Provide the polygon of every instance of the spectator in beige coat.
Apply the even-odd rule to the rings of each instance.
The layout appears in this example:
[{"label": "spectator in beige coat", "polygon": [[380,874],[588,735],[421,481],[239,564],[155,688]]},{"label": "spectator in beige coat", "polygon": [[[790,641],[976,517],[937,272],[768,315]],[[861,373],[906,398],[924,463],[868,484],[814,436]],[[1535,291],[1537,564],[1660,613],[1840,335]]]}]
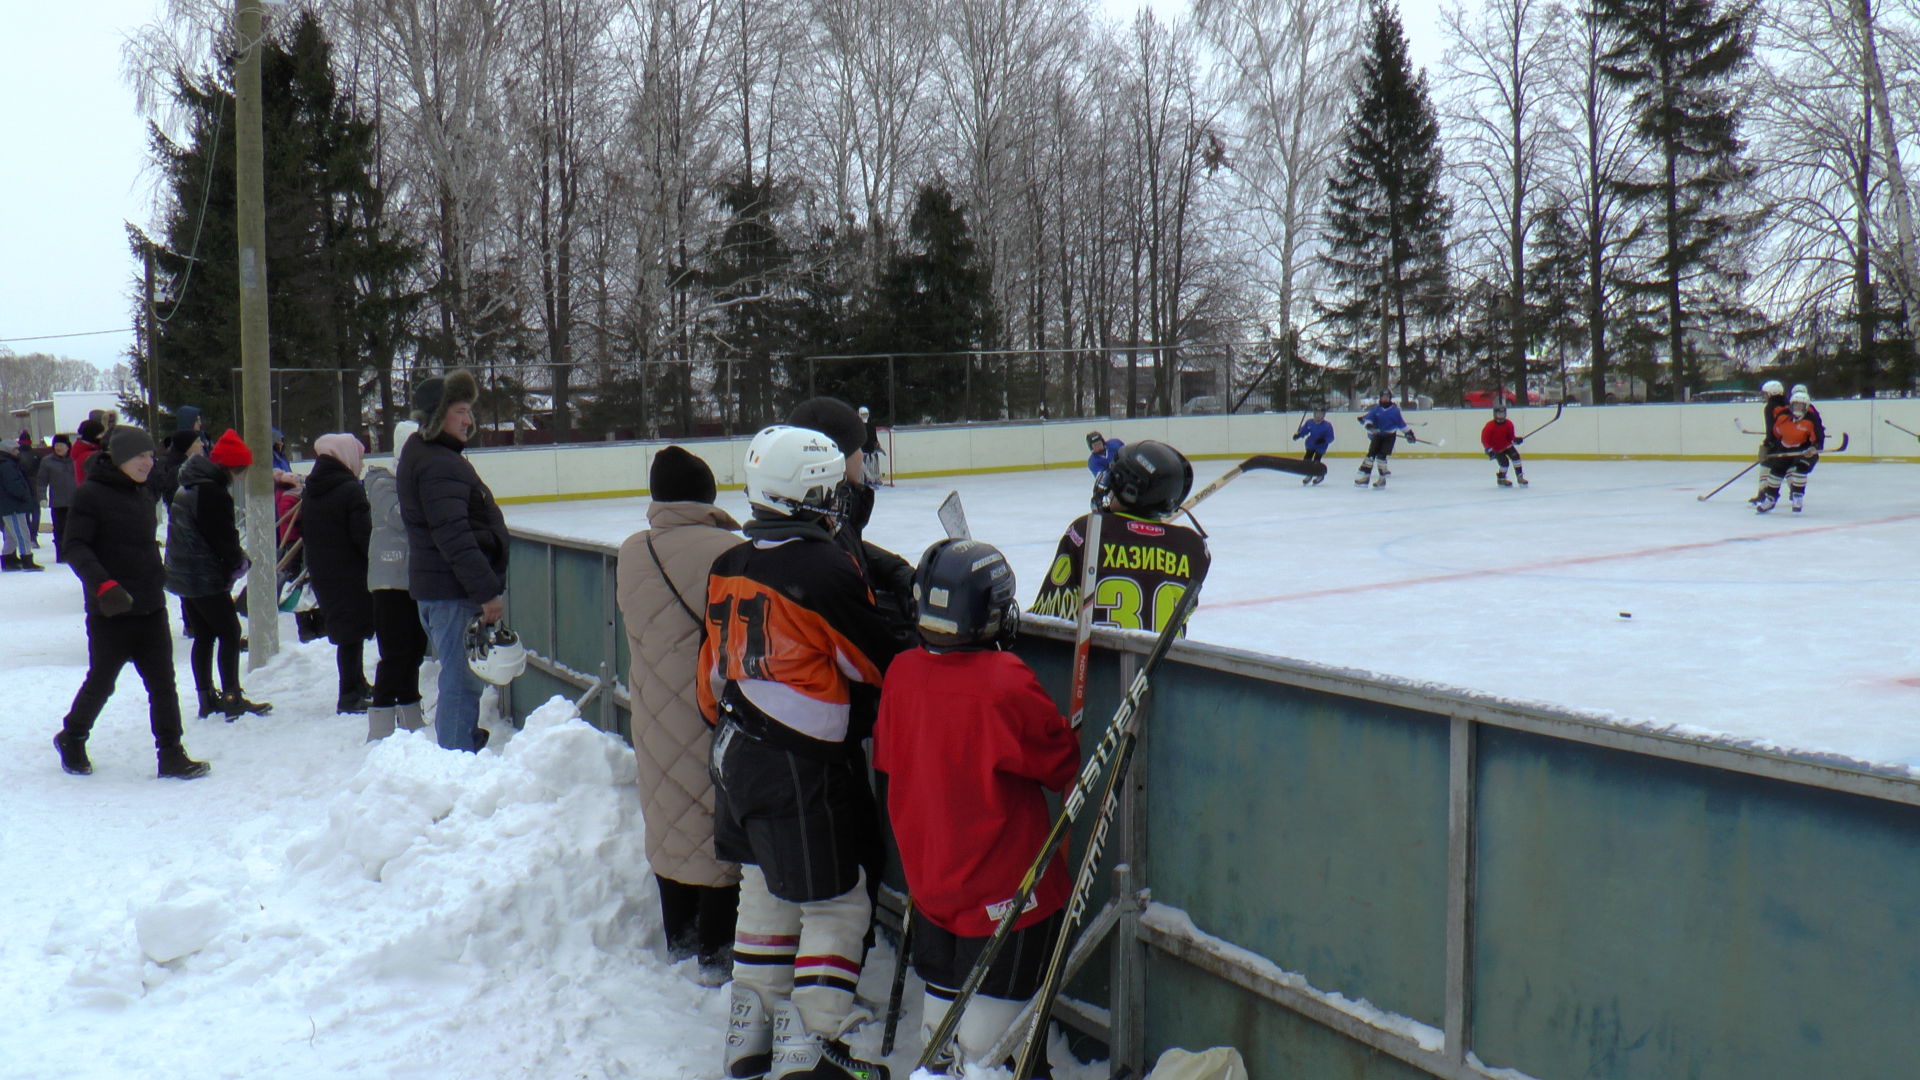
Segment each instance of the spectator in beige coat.
[{"label": "spectator in beige coat", "polygon": [[697,705],[694,670],[706,622],[702,615],[709,569],[717,556],[742,541],[737,520],[713,504],[718,489],[707,463],[678,446],[668,446],[656,455],[650,469],[649,529],[631,535],[620,548],[617,565],[617,595],[631,654],[632,734],[643,798],[647,855],[659,887],[667,951],[673,961],[697,956],[700,982],[717,986],[730,976],[740,875],[739,866],[714,857],[714,792],[707,768],[712,733]]}]

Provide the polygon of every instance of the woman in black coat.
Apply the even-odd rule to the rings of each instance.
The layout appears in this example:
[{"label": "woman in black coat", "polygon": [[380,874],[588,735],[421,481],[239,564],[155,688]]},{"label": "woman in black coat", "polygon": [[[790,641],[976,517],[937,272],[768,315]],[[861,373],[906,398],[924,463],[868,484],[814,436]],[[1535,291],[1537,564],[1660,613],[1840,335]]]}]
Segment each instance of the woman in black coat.
[{"label": "woman in black coat", "polygon": [[[264,714],[271,711],[271,704],[246,700],[242,691],[239,669],[241,630],[237,611],[230,591],[249,566],[239,539],[231,487],[234,478],[252,464],[252,452],[232,429],[225,431],[209,455],[192,457],[183,465],[169,513],[165,563],[167,590],[183,597],[187,627],[194,640],[190,656],[202,718],[219,711],[230,722],[247,713]],[[221,691],[215,692],[212,669],[217,646]]]},{"label": "woman in black coat", "polygon": [[368,710],[372,692],[364,674],[364,643],[373,630],[372,600],[368,585],[368,542],[373,528],[369,501],[359,477],[364,449],[355,435],[327,434],[314,441],[317,461],[306,482],[301,504],[300,519],[308,575],[325,622],[328,639],[336,645],[338,680],[338,713],[364,714]]}]

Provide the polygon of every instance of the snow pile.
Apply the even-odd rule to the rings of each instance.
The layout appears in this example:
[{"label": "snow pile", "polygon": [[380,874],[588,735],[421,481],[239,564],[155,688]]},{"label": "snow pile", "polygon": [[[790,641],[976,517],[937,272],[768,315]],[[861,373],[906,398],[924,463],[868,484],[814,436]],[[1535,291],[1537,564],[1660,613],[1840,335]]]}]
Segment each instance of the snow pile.
[{"label": "snow pile", "polygon": [[722,995],[698,989],[656,955],[659,925],[630,748],[579,720],[571,704],[555,697],[499,750],[473,755],[441,751],[427,732],[391,738],[365,749],[364,762],[324,807],[324,818],[276,851],[242,849],[136,882],[124,903],[54,920],[44,958],[69,962],[70,972],[54,994],[55,1027],[102,1025],[124,1035],[128,1012],[145,1014],[171,1037],[87,1047],[87,1072],[66,1073],[44,1062],[19,1075],[491,1075],[650,1076],[688,1074],[716,1060],[725,1011]]}]

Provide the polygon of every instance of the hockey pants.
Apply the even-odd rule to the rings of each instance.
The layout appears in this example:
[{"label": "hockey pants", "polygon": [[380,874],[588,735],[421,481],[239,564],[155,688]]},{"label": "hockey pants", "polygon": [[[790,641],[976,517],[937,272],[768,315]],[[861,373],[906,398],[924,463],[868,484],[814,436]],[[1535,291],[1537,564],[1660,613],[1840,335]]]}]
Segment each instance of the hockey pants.
[{"label": "hockey pants", "polygon": [[1818,460],[1811,458],[1776,459],[1761,482],[1760,499],[1768,501],[1777,498],[1783,479],[1787,482],[1791,493],[1796,499],[1803,498],[1808,479]]}]

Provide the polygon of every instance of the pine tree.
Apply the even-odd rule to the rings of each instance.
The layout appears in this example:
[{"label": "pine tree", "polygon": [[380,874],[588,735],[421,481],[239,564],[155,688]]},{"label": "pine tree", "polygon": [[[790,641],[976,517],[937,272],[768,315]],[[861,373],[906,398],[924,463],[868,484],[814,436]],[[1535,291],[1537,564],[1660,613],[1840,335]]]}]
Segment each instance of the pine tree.
[{"label": "pine tree", "polygon": [[1736,302],[1735,290],[1746,274],[1738,267],[1738,244],[1759,223],[1756,211],[1735,209],[1735,202],[1755,170],[1741,159],[1740,106],[1733,80],[1751,56],[1748,6],[1723,7],[1719,0],[1594,0],[1594,15],[1613,40],[1600,65],[1607,79],[1630,93],[1636,136],[1651,148],[1658,173],[1615,178],[1614,190],[1645,213],[1631,240],[1645,241],[1657,254],[1623,282],[1629,307],[1662,310],[1672,393],[1678,401],[1699,379],[1698,333],[1752,322],[1752,314]]},{"label": "pine tree", "polygon": [[967,419],[972,401],[986,401],[993,392],[988,373],[978,371],[972,358],[953,355],[989,347],[998,337],[999,320],[992,296],[990,272],[972,237],[965,216],[943,184],[931,183],[920,187],[905,243],[886,268],[871,300],[862,351],[902,354],[949,354],[896,360],[898,417],[886,417],[887,422],[904,422],[924,415],[942,419]]},{"label": "pine tree", "polygon": [[1403,384],[1424,378],[1429,342],[1415,338],[1416,329],[1435,329],[1450,305],[1446,242],[1452,207],[1438,186],[1443,166],[1437,120],[1429,98],[1425,74],[1413,72],[1398,11],[1385,0],[1374,0],[1357,81],[1358,96],[1344,127],[1342,156],[1329,183],[1327,251],[1323,256],[1335,300],[1321,306],[1333,325],[1338,351],[1351,363],[1377,362],[1380,388],[1392,388],[1394,366],[1400,367]]},{"label": "pine tree", "polygon": [[[276,423],[299,440],[341,427],[363,433],[362,394],[368,376],[389,374],[421,296],[410,287],[418,257],[386,220],[384,195],[371,178],[376,131],[338,91],[331,67],[331,47],[312,13],[303,13],[284,31],[262,44],[263,156],[267,226],[270,350]],[[200,405],[208,430],[234,425],[239,345],[234,108],[231,66],[197,77],[175,73],[175,96],[189,117],[185,141],[176,143],[155,127],[152,146],[168,178],[168,205],[159,237],[133,236],[136,254],[152,246],[156,264],[155,366],[137,356],[134,376],[165,406]],[[320,372],[304,375],[282,369],[348,369],[344,377]],[[383,421],[397,420],[383,395]]]},{"label": "pine tree", "polygon": [[1536,217],[1539,229],[1528,271],[1529,292],[1528,305],[1533,314],[1535,342],[1557,360],[1561,390],[1567,390],[1568,353],[1579,348],[1587,338],[1588,284],[1585,272],[1586,248],[1572,206],[1563,202],[1546,207]]}]

